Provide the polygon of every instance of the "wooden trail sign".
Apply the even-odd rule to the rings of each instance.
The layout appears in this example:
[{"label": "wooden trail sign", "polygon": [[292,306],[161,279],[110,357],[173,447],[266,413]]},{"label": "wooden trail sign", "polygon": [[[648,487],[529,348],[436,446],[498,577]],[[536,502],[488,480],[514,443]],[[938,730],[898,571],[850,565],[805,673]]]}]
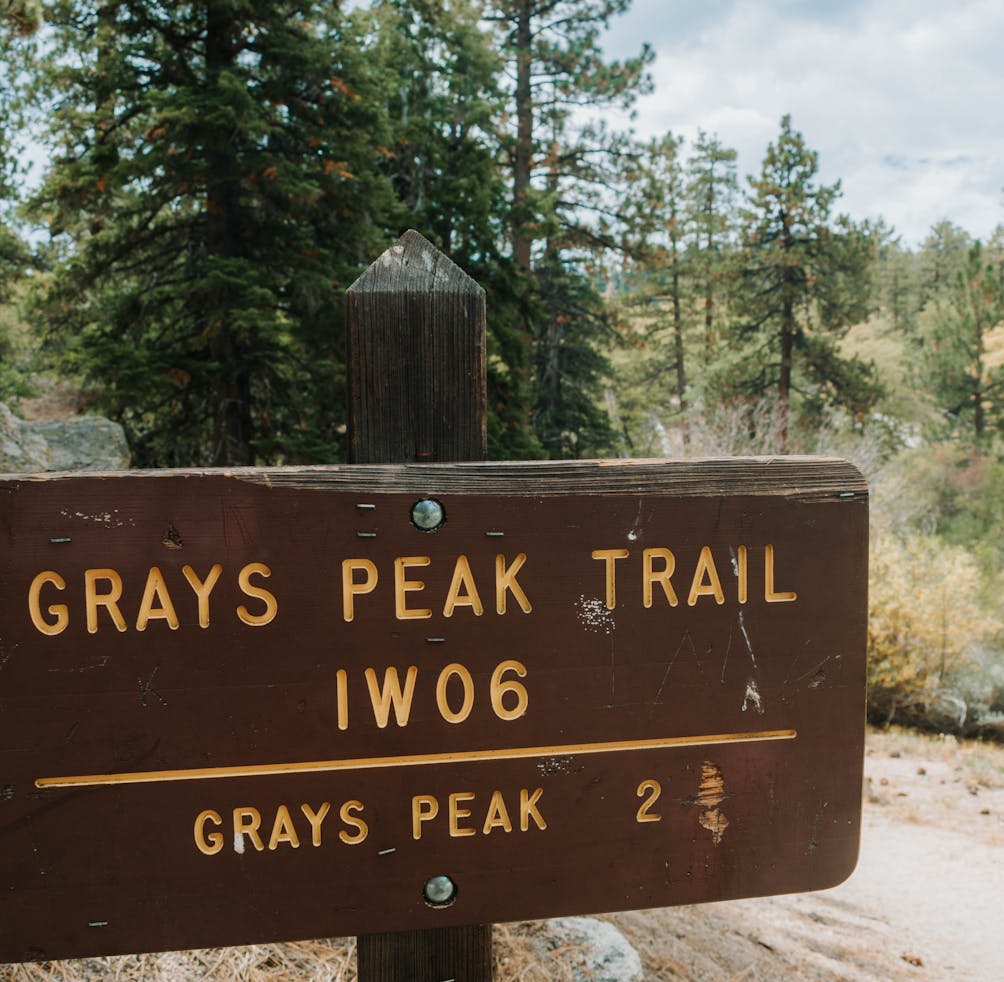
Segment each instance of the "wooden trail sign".
[{"label": "wooden trail sign", "polygon": [[488,978],[491,932],[492,921],[697,902],[830,886],[851,872],[857,852],[863,743],[868,494],[859,473],[843,461],[809,458],[505,464],[391,462],[477,459],[484,455],[484,292],[412,232],[358,280],[349,295],[352,452],[358,466],[0,478],[0,961],[358,934],[361,980]]},{"label": "wooden trail sign", "polygon": [[[0,481],[0,523],[6,540],[0,565],[0,961],[412,929],[695,902],[828,887],[849,874],[857,853],[862,761],[867,512],[865,484],[851,466],[834,460],[779,458],[724,461],[418,465],[13,478]],[[434,532],[415,527],[413,507],[431,498],[446,517]],[[451,878],[456,896],[440,907],[422,897],[436,875]]]}]

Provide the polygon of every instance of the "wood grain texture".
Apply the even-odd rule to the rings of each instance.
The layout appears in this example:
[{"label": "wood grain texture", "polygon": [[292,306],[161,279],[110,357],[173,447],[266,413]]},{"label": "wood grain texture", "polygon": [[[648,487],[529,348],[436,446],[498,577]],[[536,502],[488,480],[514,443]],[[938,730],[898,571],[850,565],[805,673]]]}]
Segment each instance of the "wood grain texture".
[{"label": "wood grain texture", "polygon": [[[354,463],[481,461],[486,455],[486,322],[484,290],[416,231],[410,230],[372,265],[347,291],[350,460]],[[442,982],[448,978],[487,982],[492,978],[492,939],[489,925],[359,936],[358,941],[359,982]],[[405,474],[401,471],[387,475],[391,482]]]},{"label": "wood grain texture", "polygon": [[[792,500],[824,500],[830,498],[860,498],[867,495],[867,482],[853,465],[838,458],[782,456],[676,460],[635,460],[429,463],[425,464],[373,464],[347,467],[329,466],[261,469],[129,471],[87,475],[90,480],[103,479],[110,481],[217,475],[267,486],[378,494],[396,492],[426,494],[444,488],[455,494],[477,494],[520,497],[556,496],[573,494],[594,495],[642,494],[659,497],[702,496],[766,496],[781,495]],[[0,489],[26,483],[79,479],[79,475],[46,474],[0,477]]]},{"label": "wood grain texture", "polygon": [[360,982],[445,982],[452,979],[458,982],[477,982],[491,979],[492,946],[491,929],[461,927],[415,932],[390,933],[360,937],[358,951],[358,969]]},{"label": "wood grain texture", "polygon": [[417,232],[409,231],[377,260],[347,291],[350,458],[355,463],[483,459],[486,446],[485,332],[485,291]]}]

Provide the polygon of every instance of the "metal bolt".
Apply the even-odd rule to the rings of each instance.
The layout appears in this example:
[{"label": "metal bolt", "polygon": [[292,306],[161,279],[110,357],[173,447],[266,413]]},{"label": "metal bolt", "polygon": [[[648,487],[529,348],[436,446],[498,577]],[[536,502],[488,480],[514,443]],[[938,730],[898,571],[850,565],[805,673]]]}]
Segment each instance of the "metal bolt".
[{"label": "metal bolt", "polygon": [[457,892],[456,883],[447,875],[438,875],[430,878],[423,887],[423,895],[427,903],[433,906],[440,907],[447,906],[455,900]]},{"label": "metal bolt", "polygon": [[411,508],[411,520],[418,529],[425,531],[434,531],[443,525],[445,521],[445,511],[441,503],[431,498],[425,498],[416,502]]}]

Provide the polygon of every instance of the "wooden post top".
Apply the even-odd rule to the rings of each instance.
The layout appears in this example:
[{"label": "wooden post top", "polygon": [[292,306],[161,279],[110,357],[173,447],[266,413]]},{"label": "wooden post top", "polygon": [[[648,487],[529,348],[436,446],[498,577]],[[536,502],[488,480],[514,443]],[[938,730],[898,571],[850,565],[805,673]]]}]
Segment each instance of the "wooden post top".
[{"label": "wooden post top", "polygon": [[484,297],[484,290],[455,263],[418,232],[412,229],[406,232],[362,273],[348,289],[347,294],[378,294],[417,293],[422,295],[440,293],[465,293]]},{"label": "wooden post top", "polygon": [[485,290],[416,231],[409,231],[372,264],[347,291],[350,458],[353,463],[453,461],[483,459],[486,451],[485,336]]}]

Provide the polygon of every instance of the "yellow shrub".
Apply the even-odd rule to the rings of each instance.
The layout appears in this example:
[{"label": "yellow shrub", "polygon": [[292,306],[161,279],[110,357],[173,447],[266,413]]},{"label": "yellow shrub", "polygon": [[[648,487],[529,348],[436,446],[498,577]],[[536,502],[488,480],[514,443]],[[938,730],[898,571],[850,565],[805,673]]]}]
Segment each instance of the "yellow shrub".
[{"label": "yellow shrub", "polygon": [[886,529],[873,530],[870,558],[868,656],[869,701],[873,708],[883,709],[901,702],[925,702],[945,686],[946,681],[975,663],[975,654],[1001,630],[1002,624],[978,605],[982,577],[974,559],[966,549],[947,545],[933,535],[914,534],[902,540]]}]

